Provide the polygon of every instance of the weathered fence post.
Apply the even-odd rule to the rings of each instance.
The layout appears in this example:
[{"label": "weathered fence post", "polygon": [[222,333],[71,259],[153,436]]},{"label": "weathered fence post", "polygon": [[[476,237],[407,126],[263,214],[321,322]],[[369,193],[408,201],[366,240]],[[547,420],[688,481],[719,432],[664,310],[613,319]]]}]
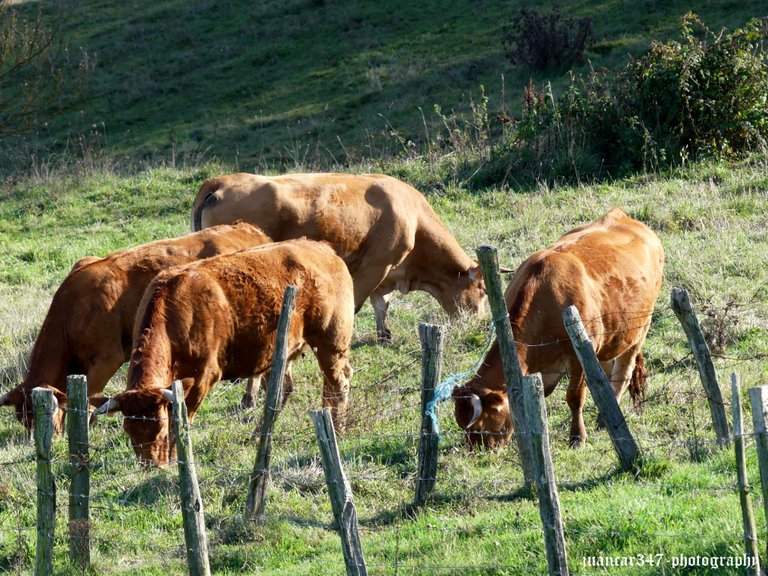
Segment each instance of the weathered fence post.
[{"label": "weathered fence post", "polygon": [[615,393],[598,360],[593,346],[587,334],[579,313],[575,306],[570,306],[563,311],[564,323],[584,372],[588,387],[602,417],[620,461],[623,470],[630,471],[641,465],[641,456],[639,448],[629,429],[623,414],[615,397]]},{"label": "weathered fence post", "polygon": [[[749,391],[755,440],[758,456],[759,469],[763,499],[764,517],[768,526],[768,386],[753,387]],[[768,558],[768,540],[766,546],[766,558]]]},{"label": "weathered fence post", "polygon": [[748,574],[760,575],[760,567],[757,535],[750,494],[751,488],[748,481],[744,448],[741,401],[739,380],[737,374],[733,373],[731,377],[731,393],[733,432],[738,484],[742,513],[746,556],[753,559],[753,563],[748,570]]},{"label": "weathered fence post", "polygon": [[69,554],[72,561],[83,569],[90,564],[90,521],[89,517],[90,483],[89,434],[89,408],[86,377],[81,375],[67,377],[67,429],[70,473],[69,506]]},{"label": "weathered fence post", "polygon": [[548,421],[544,399],[543,384],[539,373],[523,377],[522,382],[526,421],[530,427],[529,442],[544,534],[549,574],[564,576],[568,574],[567,558],[563,526],[556,483],[548,438]]},{"label": "weathered fence post", "polygon": [[356,511],[353,500],[351,488],[343,469],[333,426],[330,409],[325,408],[321,410],[310,411],[310,416],[313,421],[321,453],[323,467],[333,512],[340,534],[347,575],[367,576],[367,570],[363,556]]},{"label": "weathered fence post", "polygon": [[266,490],[270,477],[270,465],[272,445],[272,434],[277,415],[282,406],[282,388],[286,369],[288,349],[287,342],[298,291],[296,286],[290,285],[285,289],[277,328],[274,352],[268,384],[258,451],[256,460],[251,474],[246,504],[246,516],[253,519],[261,518],[264,514],[266,499]]},{"label": "weathered fence post", "polygon": [[416,480],[414,504],[419,505],[425,501],[433,489],[436,481],[439,436],[434,429],[433,419],[426,413],[427,404],[433,399],[436,386],[440,383],[441,373],[441,368],[446,328],[442,326],[437,326],[423,323],[418,326],[422,348],[421,429],[418,452],[418,470]]},{"label": "weathered fence post", "polygon": [[476,251],[485,283],[502,360],[503,370],[506,382],[511,416],[519,449],[521,462],[524,474],[524,481],[527,488],[531,488],[533,481],[533,474],[529,444],[525,436],[529,430],[526,423],[522,395],[521,370],[514,342],[514,338],[503,295],[496,248],[489,246],[479,246]]},{"label": "weathered fence post", "polygon": [[210,571],[203,506],[194,463],[187,410],[182,382],[177,380],[172,383],[173,403],[173,421],[178,459],[179,478],[181,491],[182,513],[189,571],[192,576],[210,576]]},{"label": "weathered fence post", "polygon": [[58,407],[58,403],[52,391],[47,388],[34,388],[31,392],[34,416],[34,436],[37,466],[37,543],[35,565],[35,576],[47,576],[53,573],[53,558],[55,514],[56,487],[51,465],[51,452],[53,432],[53,415]]},{"label": "weathered fence post", "polygon": [[718,445],[722,448],[729,446],[729,427],[721,392],[709,350],[700,328],[698,320],[693,311],[687,291],[683,288],[676,287],[671,290],[671,307],[685,331],[689,344],[696,360],[699,373],[709,405]]}]

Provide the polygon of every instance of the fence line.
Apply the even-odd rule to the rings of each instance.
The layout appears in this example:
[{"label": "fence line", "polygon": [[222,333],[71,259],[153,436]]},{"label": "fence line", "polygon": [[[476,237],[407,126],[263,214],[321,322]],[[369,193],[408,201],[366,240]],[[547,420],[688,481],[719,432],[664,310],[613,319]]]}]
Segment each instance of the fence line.
[{"label": "fence line", "polygon": [[[359,450],[365,451],[364,443],[385,440],[398,440],[413,447],[418,439],[418,433],[404,434],[383,434],[371,432],[370,436],[363,435],[355,439],[340,439],[340,444],[346,453],[349,446],[357,446]],[[731,542],[743,540],[743,534],[724,532],[722,541],[719,536],[681,534],[670,532],[644,532],[645,536],[653,538],[665,538],[689,542],[703,539],[715,542]],[[726,492],[737,494],[738,486],[721,487],[672,484],[634,482],[633,486],[639,488],[649,487],[658,490],[689,490],[696,493],[705,492],[714,492],[720,494]],[[144,505],[138,504],[129,497],[118,501],[113,497],[98,494],[88,499],[93,502],[121,502],[126,504],[126,508],[91,506],[95,513],[128,512],[135,509],[152,508],[152,504]],[[455,484],[456,489],[466,491],[481,487],[490,488],[503,487],[511,491],[509,480],[479,480],[475,485],[460,478]],[[291,448],[290,442],[294,442],[298,447],[312,437],[310,433],[296,434],[271,433],[270,437],[276,441],[278,448]],[[97,474],[108,473],[108,468],[114,465],[132,462],[135,466],[135,459],[91,459],[86,468]],[[347,471],[348,477],[352,483],[369,482],[392,482],[394,476],[385,474],[358,474]],[[436,564],[412,564],[410,559],[393,563],[379,562],[375,559],[368,564],[372,567],[379,566],[387,567],[392,566],[399,567],[417,566],[421,568],[437,567],[456,570],[457,565],[443,566]],[[455,485],[438,474],[430,477],[419,475],[401,479],[403,484],[409,484],[417,480],[438,481],[439,491],[447,491]],[[571,539],[575,535],[596,536],[616,534],[620,537],[622,533],[608,530],[570,529],[566,526],[565,535]],[[213,463],[204,463],[202,470],[203,484],[207,473],[212,470],[216,473],[235,472],[237,476],[242,476],[241,469],[230,466],[218,466]],[[679,445],[681,448],[690,444],[690,439],[671,439],[665,443],[654,439],[649,449]],[[66,478],[65,473],[55,471],[56,467],[66,467],[66,461],[52,457],[47,460],[54,466],[53,474],[56,481]],[[293,481],[295,477],[280,472],[280,467],[284,462],[279,462],[274,468],[273,480]],[[433,527],[426,528],[433,532],[454,533],[458,535],[465,533],[466,528]],[[371,526],[362,525],[361,530],[365,533],[375,534],[388,531],[389,527]],[[416,531],[423,529],[415,526],[396,526],[390,529],[397,534],[407,534],[409,530]],[[20,459],[4,463],[0,462],[0,466],[26,466],[31,464],[32,459]],[[239,516],[218,514],[215,522],[236,522]],[[95,533],[91,538],[93,542],[107,542],[99,528],[94,526]],[[585,482],[584,478],[574,479],[560,478],[559,484],[563,486],[573,482]],[[705,446],[714,445],[718,442],[694,438],[695,443]],[[21,527],[7,532],[11,534],[22,534],[33,530]],[[487,528],[489,534],[503,530],[503,526],[495,525]],[[418,387],[399,387],[396,391],[416,392]],[[450,432],[449,437],[461,441],[462,432]],[[545,432],[544,436],[548,438],[558,438],[565,434]],[[184,548],[180,545],[173,545],[161,550],[177,551]],[[508,525],[510,532],[521,529],[519,522]],[[615,468],[615,462],[606,457],[605,462],[608,468]],[[51,496],[53,491],[38,491],[38,496]],[[594,484],[610,485],[609,481],[597,479]],[[407,503],[402,495],[397,503],[400,507]],[[63,537],[59,534],[54,540],[60,547]],[[353,450],[349,456],[353,463],[358,457]],[[342,563],[327,562],[328,566],[339,567]],[[85,498],[87,494],[74,492],[75,497]],[[524,528],[532,530],[539,528],[534,523]],[[467,569],[478,570],[478,565],[467,565]],[[751,439],[755,434],[746,433],[743,439]],[[477,492],[466,496],[470,499],[479,496]],[[504,564],[494,564],[487,566],[505,568]],[[387,381],[393,377],[390,372],[382,381]],[[64,504],[60,501],[55,509],[63,509]],[[144,472],[136,471],[137,476],[147,476]],[[202,428],[208,428],[207,422],[202,422]],[[182,457],[176,463],[186,463]],[[263,554],[257,554],[253,557],[267,557]],[[212,545],[211,549],[216,550],[219,545]],[[95,448],[111,448],[113,446],[103,446]],[[392,371],[398,375],[401,370]],[[473,527],[472,531],[477,531],[477,527]],[[197,421],[199,427],[202,421]]]}]

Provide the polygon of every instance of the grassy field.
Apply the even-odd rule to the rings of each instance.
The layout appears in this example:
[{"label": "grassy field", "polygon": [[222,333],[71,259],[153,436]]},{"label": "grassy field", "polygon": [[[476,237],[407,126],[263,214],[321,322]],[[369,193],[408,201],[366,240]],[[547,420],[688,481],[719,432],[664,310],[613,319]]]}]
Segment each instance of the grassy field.
[{"label": "grassy field", "polygon": [[12,2],[12,8],[31,15],[41,8],[70,48],[71,58],[84,49],[93,71],[81,99],[69,114],[53,119],[27,138],[0,140],[0,170],[5,174],[47,159],[49,154],[81,155],[94,148],[104,149],[129,164],[137,161],[168,162],[214,157],[248,171],[300,164],[356,164],[362,159],[407,152],[409,142],[421,143],[435,136],[443,123],[433,108],[439,105],[443,113],[466,112],[481,98],[481,86],[490,99],[490,111],[519,117],[522,90],[530,79],[540,85],[565,86],[570,75],[565,71],[536,74],[509,62],[504,55],[503,28],[522,6],[545,10],[559,4],[564,17],[592,19],[595,42],[586,55],[593,68],[617,69],[649,47],[650,40],[679,36],[681,16],[689,10],[698,13],[712,30],[732,29],[766,13],[766,2],[621,0],[518,1],[486,0],[479,2],[435,0],[391,5],[361,0],[327,2],[323,0],[199,1],[168,0],[164,2],[101,0],[84,4],[67,1]]},{"label": "grassy field", "polygon": [[[508,2],[427,0],[418,3],[328,2],[323,0],[156,2],[102,0],[85,3],[41,1],[10,3],[15,11],[44,11],[73,50],[84,48],[97,65],[79,107],[24,138],[0,141],[0,395],[19,382],[54,291],[77,259],[187,232],[192,199],[203,179],[228,172],[327,169],[387,172],[420,188],[469,255],[483,243],[497,246],[502,265],[512,267],[565,232],[618,206],[659,233],[667,253],[664,282],[644,351],[651,378],[643,413],[622,405],[648,463],[637,477],[621,473],[606,432],[595,430],[596,409],[589,400],[585,412],[590,437],[584,449],[568,449],[569,413],[562,384],[547,400],[554,464],[560,492],[570,567],[573,574],[738,574],[741,570],[673,566],[680,558],[741,557],[744,547],[733,453],[716,449],[707,403],[684,335],[668,304],[671,287],[686,286],[709,339],[723,390],[736,371],[745,389],[766,383],[768,372],[768,215],[768,163],[765,152],[741,163],[687,165],[677,171],[582,185],[529,184],[531,177],[488,164],[486,141],[502,129],[492,122],[497,113],[519,115],[520,95],[529,79],[557,90],[568,82],[568,72],[533,74],[506,61],[500,34],[513,12]],[[420,416],[420,322],[449,324],[443,376],[464,372],[478,360],[489,330],[490,317],[448,319],[432,298],[418,293],[394,297],[390,310],[394,344],[377,346],[372,308],[366,304],[355,320],[350,426],[340,442],[361,525],[364,554],[371,574],[533,574],[547,571],[537,502],[522,492],[522,473],[515,450],[467,453],[449,403],[440,407],[441,443],[435,497],[420,509],[412,506]],[[250,437],[264,409],[238,410],[243,383],[219,383],[207,399],[192,428],[214,574],[341,574],[344,567],[308,410],[320,407],[320,379],[315,359],[308,355],[294,368],[296,391],[278,420],[266,517],[259,525],[243,520],[247,483],[258,447]],[[99,574],[162,575],[186,573],[177,472],[138,467],[119,418],[102,418],[92,429],[92,571]],[[558,3],[567,16],[592,18],[597,41],[587,55],[594,68],[618,69],[656,40],[677,36],[681,15],[692,9],[713,29],[732,28],[766,12],[767,2],[573,0]],[[34,572],[36,500],[34,448],[9,410],[0,408],[0,574],[30,574]],[[66,439],[57,437],[53,449],[58,491],[55,574],[79,574],[67,561],[67,490]],[[762,496],[756,489],[753,499],[761,543],[767,538]],[[759,484],[755,448],[749,437],[747,455],[750,481]],[[125,387],[124,367],[105,390],[113,394]],[[522,0],[513,6],[549,8],[555,3]],[[635,566],[595,567],[599,557]]]},{"label": "grassy field", "polygon": [[[667,257],[664,283],[645,350],[650,370],[649,390],[642,415],[625,403],[628,422],[649,462],[637,479],[620,472],[606,432],[594,430],[596,411],[590,400],[586,409],[590,440],[582,450],[567,449],[569,417],[561,385],[546,402],[571,570],[577,574],[741,573],[706,568],[671,570],[673,557],[741,556],[743,545],[733,454],[716,450],[707,404],[682,331],[668,305],[672,286],[687,286],[707,333],[724,348],[715,350],[716,369],[724,389],[733,370],[739,373],[744,389],[766,382],[768,295],[766,197],[768,170],[764,157],[735,166],[701,165],[663,176],[647,176],[595,186],[537,188],[520,192],[494,189],[472,194],[458,186],[426,191],[429,200],[469,254],[480,244],[497,245],[503,265],[512,266],[574,226],[592,220],[617,204],[652,227],[662,237]],[[394,298],[391,312],[395,342],[389,347],[376,346],[373,313],[367,304],[357,317],[352,358],[351,427],[340,443],[357,504],[365,556],[372,574],[515,574],[544,572],[546,567],[537,503],[521,494],[522,475],[514,449],[468,454],[448,403],[440,408],[442,438],[435,498],[420,510],[412,508],[419,416],[420,349],[416,327],[419,322],[449,323],[436,302],[423,293]],[[1,287],[6,296],[0,305],[0,394],[16,383],[52,293],[75,259],[187,231],[189,205],[201,180],[232,167],[207,164],[187,169],[149,169],[124,178],[105,171],[85,175],[61,174],[6,185],[0,193]],[[316,360],[308,356],[296,366],[296,392],[278,420],[266,520],[252,525],[241,518],[257,445],[249,438],[262,409],[236,410],[243,384],[220,383],[207,399],[192,428],[209,534],[211,564],[215,574],[340,574],[344,568],[308,412],[321,404]],[[105,418],[93,428],[92,555],[96,574],[180,574],[186,572],[176,470],[142,470],[137,464],[118,418]],[[0,411],[0,573],[32,573],[35,547],[35,495],[33,449],[11,412]],[[486,318],[462,318],[450,321],[443,376],[466,370],[480,355],[490,321]],[[56,573],[78,573],[66,560],[66,441],[59,437],[54,445],[58,492]],[[587,565],[591,557],[633,558],[661,554],[664,564],[602,569]],[[760,537],[766,536],[760,491],[753,493]],[[758,483],[756,455],[750,442],[747,453],[750,479]],[[113,393],[124,387],[125,371],[119,372],[106,390]],[[426,167],[402,166],[404,172],[421,173]]]}]

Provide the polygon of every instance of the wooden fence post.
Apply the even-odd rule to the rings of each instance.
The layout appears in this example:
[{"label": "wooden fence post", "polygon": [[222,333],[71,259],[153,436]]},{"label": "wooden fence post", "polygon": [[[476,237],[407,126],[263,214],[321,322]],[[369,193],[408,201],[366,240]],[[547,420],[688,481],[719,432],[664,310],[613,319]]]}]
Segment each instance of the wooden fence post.
[{"label": "wooden fence post", "polygon": [[744,449],[742,414],[739,379],[737,374],[733,373],[731,377],[731,394],[734,443],[738,484],[742,513],[746,556],[752,558],[753,562],[748,569],[747,573],[756,576],[760,575],[760,566],[757,535],[750,494],[751,488],[748,482]]},{"label": "wooden fence post", "polygon": [[515,346],[513,333],[503,295],[496,248],[489,246],[481,246],[475,249],[484,279],[491,309],[502,361],[503,370],[506,382],[511,416],[519,449],[526,488],[530,488],[533,483],[533,472],[528,440],[525,436],[529,429],[525,421],[525,415],[522,394],[522,374]]},{"label": "wooden fence post", "polygon": [[34,436],[37,466],[37,543],[35,563],[35,576],[47,576],[53,573],[53,556],[55,520],[56,487],[51,465],[51,451],[53,432],[53,415],[58,407],[58,403],[51,389],[45,388],[34,388],[31,392],[34,416]]},{"label": "wooden fence post", "polygon": [[313,421],[320,449],[323,467],[333,512],[340,533],[347,574],[351,576],[364,576],[368,574],[362,551],[356,511],[350,486],[342,466],[331,415],[330,409],[325,408],[321,410],[310,411],[310,416]]},{"label": "wooden fence post", "polygon": [[178,459],[179,478],[181,491],[182,514],[183,520],[189,572],[192,576],[210,576],[210,571],[203,506],[194,463],[187,410],[182,382],[178,380],[172,383],[173,405],[173,421]]},{"label": "wooden fence post", "polygon": [[[759,469],[763,499],[764,517],[768,526],[768,386],[753,387],[749,391],[755,440],[758,456]],[[766,558],[768,558],[768,540],[766,546]]]},{"label": "wooden fence post", "polygon": [[730,433],[721,392],[709,350],[700,328],[698,320],[693,311],[687,291],[683,288],[676,287],[671,290],[671,307],[685,331],[689,344],[696,360],[699,373],[709,405],[718,445],[722,448],[729,446]]},{"label": "wooden fence post", "polygon": [[526,421],[530,427],[529,442],[539,502],[540,515],[543,527],[548,565],[550,575],[568,576],[566,547],[558,494],[548,438],[548,422],[544,398],[543,384],[539,373],[523,377],[522,382]]},{"label": "wooden fence post", "polygon": [[418,452],[418,470],[416,480],[414,505],[419,505],[425,502],[434,487],[436,480],[439,438],[434,428],[433,420],[426,412],[427,405],[434,398],[435,389],[441,380],[441,368],[446,330],[445,326],[437,326],[423,323],[418,326],[422,348],[421,429]]},{"label": "wooden fence post", "polygon": [[90,564],[90,521],[89,517],[90,483],[89,434],[89,408],[86,376],[76,375],[67,377],[67,427],[70,475],[69,504],[69,554],[72,561],[83,569]]},{"label": "wooden fence post", "polygon": [[282,392],[283,382],[286,370],[288,349],[287,342],[298,291],[297,286],[289,285],[284,292],[281,310],[278,322],[273,358],[269,377],[257,457],[250,477],[248,493],[246,503],[246,516],[252,519],[257,519],[263,517],[266,503],[266,490],[270,477],[270,465],[272,445],[272,434],[277,415],[282,407]]},{"label": "wooden fence post", "polygon": [[635,469],[641,465],[641,456],[639,448],[629,429],[622,412],[615,397],[615,393],[597,358],[594,348],[588,336],[578,311],[575,306],[570,306],[563,311],[563,320],[577,356],[583,368],[588,387],[602,417],[620,461],[623,470],[628,471]]}]

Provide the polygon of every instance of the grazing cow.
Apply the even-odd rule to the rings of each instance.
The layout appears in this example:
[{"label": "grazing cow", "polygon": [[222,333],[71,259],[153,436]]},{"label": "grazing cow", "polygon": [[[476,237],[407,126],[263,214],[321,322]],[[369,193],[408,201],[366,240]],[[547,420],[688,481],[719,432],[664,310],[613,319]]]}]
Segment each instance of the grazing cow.
[{"label": "grazing cow", "polygon": [[[550,394],[564,374],[569,378],[566,397],[572,416],[570,431],[571,446],[578,446],[587,439],[582,412],[586,390],[583,371],[564,326],[561,311],[574,304],[582,317],[598,358],[612,383],[618,401],[629,384],[631,393],[639,394],[644,378],[641,349],[648,331],[654,306],[662,281],[664,254],[660,239],[647,227],[615,207],[599,220],[568,232],[550,247],[536,252],[520,265],[504,294],[523,375],[541,372],[545,394]],[[495,342],[474,378],[453,392],[456,422],[466,431],[470,447],[480,443],[486,446],[503,445],[513,432],[498,343]]]},{"label": "grazing cow", "polygon": [[[135,314],[146,287],[158,272],[172,266],[219,254],[236,251],[270,242],[269,238],[256,226],[241,222],[233,225],[220,226],[173,239],[160,240],[111,254],[103,258],[87,257],[78,260],[55,294],[31,353],[29,370],[21,383],[0,398],[0,406],[11,405],[15,407],[17,417],[28,429],[32,427],[31,390],[36,387],[48,387],[54,391],[60,406],[66,402],[66,376],[72,374],[86,374],[89,396],[100,393],[117,370],[130,356]],[[63,412],[59,409],[54,417],[55,430],[61,431]]]},{"label": "grazing cow", "polygon": [[193,204],[191,217],[193,230],[241,219],[257,224],[276,241],[302,237],[329,242],[347,265],[354,282],[356,311],[369,296],[374,309],[379,341],[391,341],[391,334],[386,318],[390,294],[395,288],[405,295],[411,290],[423,290],[435,297],[446,311],[452,314],[461,309],[476,313],[484,307],[485,291],[482,276],[476,262],[467,255],[439,219],[422,194],[412,187],[394,178],[382,175],[318,174],[292,174],[273,177],[237,173],[208,180],[202,184]]},{"label": "grazing cow", "polygon": [[124,427],[140,460],[144,463],[167,464],[175,451],[168,427],[169,404],[167,389],[175,379],[183,382],[188,413],[191,421],[211,388],[219,380],[259,375],[269,370],[274,350],[277,327],[285,286],[297,285],[298,293],[287,345],[289,362],[298,357],[307,345],[313,349],[324,376],[323,405],[330,406],[335,426],[340,432],[344,429],[347,398],[352,370],[348,360],[354,317],[354,301],[352,280],[344,263],[327,244],[301,239],[273,244],[176,267],[159,274],[148,288],[138,312],[127,389],[103,404],[96,413],[121,411],[125,417]]}]

